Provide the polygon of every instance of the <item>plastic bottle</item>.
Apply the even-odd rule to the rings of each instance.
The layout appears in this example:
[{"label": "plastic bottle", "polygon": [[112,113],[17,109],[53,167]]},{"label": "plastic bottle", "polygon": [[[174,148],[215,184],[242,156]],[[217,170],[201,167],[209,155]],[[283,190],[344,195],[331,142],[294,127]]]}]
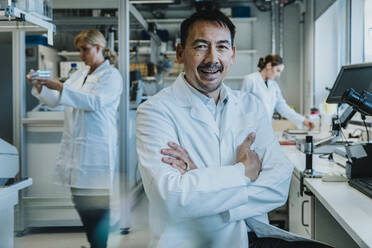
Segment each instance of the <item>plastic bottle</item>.
[{"label": "plastic bottle", "polygon": [[321,130],[321,117],[318,109],[316,108],[311,108],[310,113],[309,120],[311,120],[314,124],[315,125],[313,129],[313,131],[320,132]]},{"label": "plastic bottle", "polygon": [[68,77],[70,78],[72,74],[78,70],[77,68],[77,64],[75,63],[71,63],[71,67],[68,73]]}]

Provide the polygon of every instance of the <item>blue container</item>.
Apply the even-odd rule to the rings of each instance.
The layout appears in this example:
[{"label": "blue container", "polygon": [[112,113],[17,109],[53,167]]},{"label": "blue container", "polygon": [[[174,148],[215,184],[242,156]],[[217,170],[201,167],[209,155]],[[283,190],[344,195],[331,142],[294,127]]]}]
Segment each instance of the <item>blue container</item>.
[{"label": "blue container", "polygon": [[26,45],[41,45],[48,46],[47,37],[40,35],[26,35],[25,39],[26,43]]},{"label": "blue container", "polygon": [[232,17],[251,17],[251,11],[250,7],[233,7],[232,10]]}]

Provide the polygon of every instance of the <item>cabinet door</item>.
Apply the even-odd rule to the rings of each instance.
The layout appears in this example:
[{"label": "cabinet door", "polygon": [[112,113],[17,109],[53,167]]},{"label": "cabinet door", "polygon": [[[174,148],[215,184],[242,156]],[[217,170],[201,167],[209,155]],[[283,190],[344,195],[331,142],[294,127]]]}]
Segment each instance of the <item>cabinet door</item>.
[{"label": "cabinet door", "polygon": [[313,233],[313,222],[314,216],[313,214],[314,210],[313,203],[314,205],[313,197],[305,194],[302,197],[300,194],[300,181],[297,177],[293,176],[292,179],[289,194],[289,231],[296,234],[300,235],[306,238],[313,238],[314,234]]}]

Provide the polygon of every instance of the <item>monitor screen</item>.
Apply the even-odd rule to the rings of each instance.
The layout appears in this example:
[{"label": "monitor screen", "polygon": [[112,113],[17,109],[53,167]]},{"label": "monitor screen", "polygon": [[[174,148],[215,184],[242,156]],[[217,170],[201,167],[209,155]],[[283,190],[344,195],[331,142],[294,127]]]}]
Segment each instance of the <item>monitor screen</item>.
[{"label": "monitor screen", "polygon": [[342,67],[332,88],[326,102],[329,103],[341,103],[341,98],[346,89],[353,88],[356,92],[361,93],[365,90],[371,92],[372,92],[372,63],[364,63],[362,64],[346,65]]}]

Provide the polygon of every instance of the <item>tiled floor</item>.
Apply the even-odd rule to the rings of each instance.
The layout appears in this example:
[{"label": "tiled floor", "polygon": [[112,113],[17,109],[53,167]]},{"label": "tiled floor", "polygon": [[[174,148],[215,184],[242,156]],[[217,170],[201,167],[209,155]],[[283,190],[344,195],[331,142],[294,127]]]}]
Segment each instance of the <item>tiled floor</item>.
[{"label": "tiled floor", "polygon": [[[51,231],[45,232],[40,231],[36,232],[35,231],[22,237],[15,237],[15,248],[79,248],[84,245],[84,246],[89,247],[84,233],[78,229],[69,230],[66,228],[61,229],[56,229]],[[108,245],[108,248],[143,248],[147,246],[150,236],[148,225],[148,211],[147,213],[148,201],[144,195],[134,210],[133,215],[131,230],[130,234],[126,235],[122,235],[118,232],[110,233]]]}]

